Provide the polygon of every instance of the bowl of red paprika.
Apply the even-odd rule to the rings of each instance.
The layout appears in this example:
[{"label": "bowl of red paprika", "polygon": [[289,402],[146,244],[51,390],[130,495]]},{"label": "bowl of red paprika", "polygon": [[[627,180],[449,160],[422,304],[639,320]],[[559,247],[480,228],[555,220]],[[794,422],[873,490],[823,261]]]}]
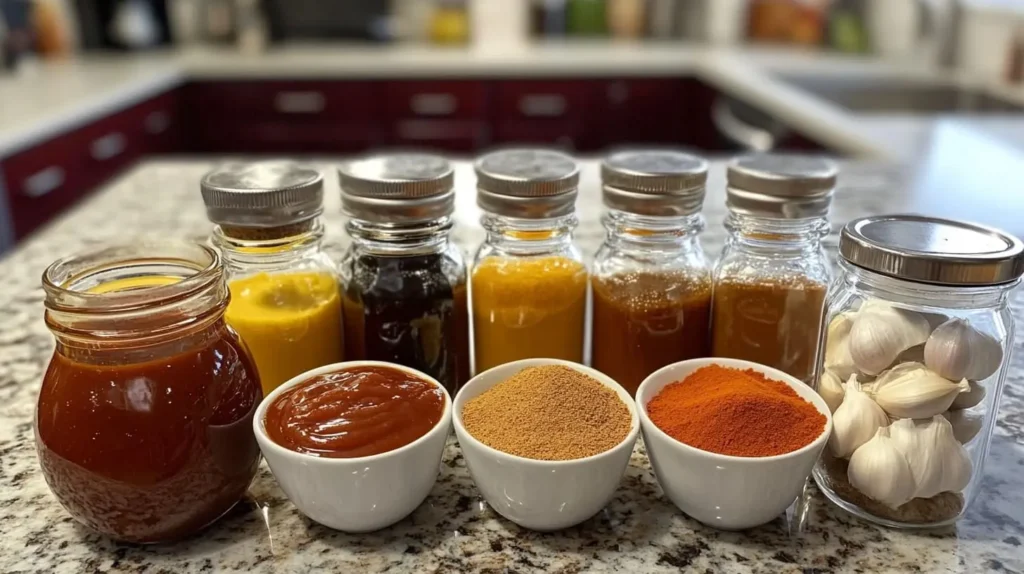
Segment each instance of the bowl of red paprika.
[{"label": "bowl of red paprika", "polygon": [[771,522],[788,508],[799,495],[831,433],[832,419],[828,406],[810,386],[784,372],[749,361],[721,358],[704,358],[677,362],[650,374],[639,387],[636,398],[645,445],[657,479],[669,499],[686,514],[707,525],[724,530],[742,530]]}]

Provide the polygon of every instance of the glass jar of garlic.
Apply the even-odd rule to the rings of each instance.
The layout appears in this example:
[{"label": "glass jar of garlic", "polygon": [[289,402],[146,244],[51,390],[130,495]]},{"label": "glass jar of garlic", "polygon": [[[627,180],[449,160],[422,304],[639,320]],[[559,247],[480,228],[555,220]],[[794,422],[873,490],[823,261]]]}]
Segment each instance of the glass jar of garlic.
[{"label": "glass jar of garlic", "polygon": [[826,299],[827,321],[816,389],[833,411],[833,436],[814,473],[817,484],[828,498],[851,513],[884,525],[898,527],[931,527],[949,524],[961,517],[978,492],[1008,364],[1014,328],[1007,297],[1024,272],[1024,243],[998,230],[961,222],[919,216],[899,215],[865,217],[846,224],[840,239],[840,274]]}]

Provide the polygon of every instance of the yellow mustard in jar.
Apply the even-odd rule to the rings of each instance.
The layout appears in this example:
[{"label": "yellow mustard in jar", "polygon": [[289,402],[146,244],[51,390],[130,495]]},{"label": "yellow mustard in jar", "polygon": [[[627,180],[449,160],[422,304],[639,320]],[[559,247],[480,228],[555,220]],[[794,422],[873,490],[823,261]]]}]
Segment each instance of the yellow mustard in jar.
[{"label": "yellow mustard in jar", "polygon": [[339,286],[336,276],[323,272],[285,272],[281,273],[259,273],[234,280],[229,283],[231,299],[225,315],[229,325],[238,332],[254,357],[265,395],[291,378],[308,370],[341,361],[343,357],[342,312]]}]

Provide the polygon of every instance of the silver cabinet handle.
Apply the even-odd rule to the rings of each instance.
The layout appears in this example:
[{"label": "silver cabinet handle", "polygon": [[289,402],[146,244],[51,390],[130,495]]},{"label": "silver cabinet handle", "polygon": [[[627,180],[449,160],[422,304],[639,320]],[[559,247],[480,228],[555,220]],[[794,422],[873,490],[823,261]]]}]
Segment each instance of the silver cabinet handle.
[{"label": "silver cabinet handle", "polygon": [[518,108],[523,115],[529,117],[549,118],[563,115],[567,108],[567,103],[564,96],[557,94],[533,94],[521,97],[518,104]]},{"label": "silver cabinet handle", "polygon": [[170,127],[171,121],[170,115],[166,112],[162,111],[154,111],[147,115],[144,121],[144,127],[147,133],[154,135],[158,135],[164,133]]},{"label": "silver cabinet handle", "polygon": [[22,193],[27,196],[33,198],[38,198],[46,195],[58,189],[65,181],[65,173],[64,169],[58,166],[50,166],[35,173],[24,180],[24,186]]},{"label": "silver cabinet handle", "polygon": [[720,97],[712,104],[712,121],[718,131],[732,142],[750,151],[763,152],[771,151],[775,147],[776,137],[769,131],[756,126],[749,125],[737,117],[726,99]]},{"label": "silver cabinet handle", "polygon": [[326,98],[321,92],[315,91],[296,91],[294,92],[280,92],[275,95],[274,104],[275,108],[278,112],[290,114],[314,114],[323,112],[326,108]]},{"label": "silver cabinet handle", "polygon": [[114,132],[94,140],[90,145],[90,153],[93,158],[98,161],[106,161],[114,158],[120,155],[125,151],[127,143],[124,135],[118,132]]},{"label": "silver cabinet handle", "polygon": [[458,109],[458,100],[453,94],[437,93],[425,93],[414,95],[410,100],[410,108],[415,114],[425,116],[447,116],[452,114]]}]

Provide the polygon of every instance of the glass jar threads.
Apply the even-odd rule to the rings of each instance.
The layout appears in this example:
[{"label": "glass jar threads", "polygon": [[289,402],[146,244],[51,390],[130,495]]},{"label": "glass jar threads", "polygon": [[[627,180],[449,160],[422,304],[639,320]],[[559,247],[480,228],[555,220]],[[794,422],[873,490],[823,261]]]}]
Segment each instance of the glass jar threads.
[{"label": "glass jar threads", "polygon": [[201,181],[201,190],[210,220],[216,225],[211,241],[223,254],[232,298],[225,315],[228,322],[243,338],[255,358],[265,395],[293,377],[311,369],[341,361],[343,356],[342,314],[338,270],[322,248],[324,229],[318,218],[322,211],[323,179],[318,171],[287,162],[265,162],[246,164],[228,164],[207,173]]},{"label": "glass jar threads", "polygon": [[727,172],[727,206],[730,211],[725,223],[729,236],[714,270],[714,292],[711,324],[713,356],[750,360],[778,369],[813,385],[824,301],[830,277],[829,265],[821,243],[830,230],[828,215],[838,171],[832,162],[812,157],[767,154],[741,157],[730,162]]},{"label": "glass jar threads", "polygon": [[655,370],[671,363],[709,355],[709,321],[712,292],[711,272],[698,237],[704,225],[700,212],[704,197],[708,166],[706,161],[691,155],[669,151],[630,151],[611,155],[601,165],[603,203],[608,209],[603,221],[607,231],[606,239],[596,256],[591,281],[593,297],[592,346],[592,364],[634,394],[642,381]]},{"label": "glass jar threads", "polygon": [[223,314],[229,297],[220,258],[214,250],[191,242],[142,242],[58,260],[44,274],[46,322],[56,339],[56,348],[41,385],[35,421],[37,451],[45,480],[59,501],[77,521],[116,539],[138,543],[164,542],[192,535],[228,511],[246,491],[256,472],[260,456],[251,421],[262,395],[255,366],[237,335],[226,325]]},{"label": "glass jar threads", "polygon": [[443,157],[423,154],[393,154],[348,162],[339,168],[343,210],[350,218],[346,228],[353,241],[342,261],[342,275],[345,285],[343,301],[347,358],[390,361],[425,372],[442,383],[453,397],[469,376],[469,327],[465,264],[458,248],[450,241],[455,201],[453,168]]},{"label": "glass jar threads", "polygon": [[582,362],[584,344],[587,271],[579,251],[572,242],[572,233],[576,226],[575,203],[579,178],[579,169],[571,157],[553,150],[513,149],[491,153],[480,158],[475,165],[477,179],[477,203],[484,212],[481,222],[488,235],[477,253],[472,274],[472,291],[476,372],[480,372],[507,362],[526,358],[545,357]]},{"label": "glass jar threads", "polygon": [[1024,272],[1024,243],[999,231],[977,225],[922,216],[896,215],[860,218],[844,226],[839,242],[841,274],[828,295],[827,328],[817,390],[834,411],[833,435],[813,475],[826,497],[857,515],[885,525],[900,527],[932,527],[951,523],[961,516],[978,493],[1004,381],[1015,327],[1006,300]]}]

